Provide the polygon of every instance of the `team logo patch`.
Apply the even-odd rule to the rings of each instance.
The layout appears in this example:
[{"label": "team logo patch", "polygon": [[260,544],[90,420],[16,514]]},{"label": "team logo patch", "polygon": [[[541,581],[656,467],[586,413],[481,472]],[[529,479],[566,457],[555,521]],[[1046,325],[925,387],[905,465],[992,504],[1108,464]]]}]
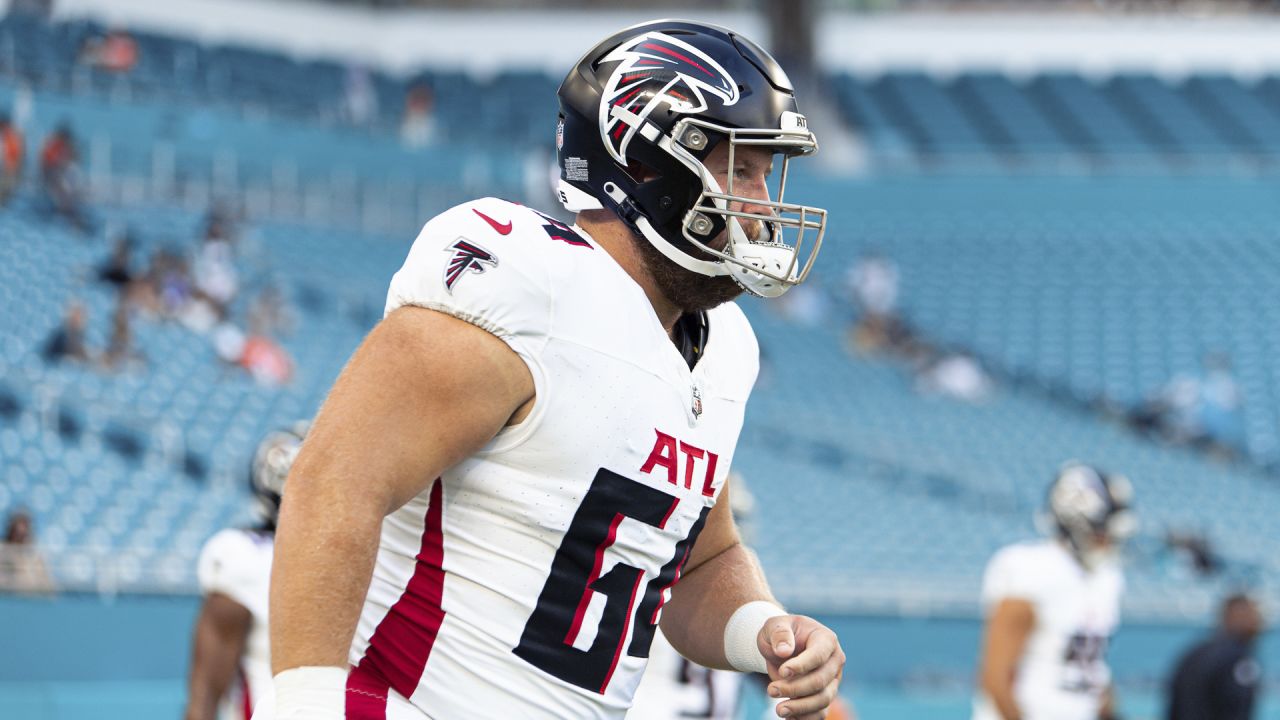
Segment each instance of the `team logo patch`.
[{"label": "team logo patch", "polygon": [[451,293],[453,287],[466,272],[483,273],[490,267],[495,267],[499,264],[496,256],[479,246],[465,239],[460,239],[451,246],[443,250],[453,253],[444,271],[444,283],[447,290]]},{"label": "team logo patch", "polygon": [[618,62],[604,88],[599,111],[599,127],[606,146],[615,160],[625,165],[628,145],[650,115],[661,105],[667,105],[672,112],[691,114],[702,112],[708,108],[707,94],[714,96],[726,106],[737,104],[739,97],[738,84],[718,63],[700,50],[672,36],[659,32],[651,32],[637,37],[621,45],[606,56],[602,62]]}]

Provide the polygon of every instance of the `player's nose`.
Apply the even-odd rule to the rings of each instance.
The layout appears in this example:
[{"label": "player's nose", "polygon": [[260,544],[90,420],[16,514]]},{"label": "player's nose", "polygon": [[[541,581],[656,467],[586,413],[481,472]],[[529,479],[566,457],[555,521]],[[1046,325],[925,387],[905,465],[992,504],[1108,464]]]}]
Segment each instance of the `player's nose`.
[{"label": "player's nose", "polygon": [[775,213],[769,204],[770,200],[770,194],[765,174],[759,172],[743,182],[736,190],[739,196],[745,198],[743,203],[742,212],[771,216]]}]

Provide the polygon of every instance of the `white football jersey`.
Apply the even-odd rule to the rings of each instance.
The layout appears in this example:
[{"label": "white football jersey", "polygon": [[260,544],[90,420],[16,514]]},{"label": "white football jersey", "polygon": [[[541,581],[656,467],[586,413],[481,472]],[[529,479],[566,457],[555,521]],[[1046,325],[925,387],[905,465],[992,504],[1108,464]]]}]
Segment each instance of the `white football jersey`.
[{"label": "white football jersey", "polygon": [[[1049,539],[1010,545],[998,551],[989,563],[983,580],[983,604],[990,613],[1003,599],[1014,598],[1031,602],[1036,623],[1028,638],[1016,674],[1014,695],[1025,720],[1097,720],[1103,693],[1112,680],[1105,656],[1109,640],[1119,625],[1124,580],[1118,565],[1110,562],[1088,572],[1059,541]],[[1000,720],[1000,715],[983,692],[975,701],[975,720]]]},{"label": "white football jersey", "polygon": [[490,198],[457,206],[427,223],[391,283],[385,311],[415,305],[460,317],[505,341],[528,365],[537,391],[534,407],[527,419],[500,432],[484,449],[450,469],[414,499],[385,519],[373,576],[350,654],[347,718],[398,716],[405,700],[428,718],[621,718],[626,713],[645,665],[658,620],[730,468],[748,397],[758,371],[758,346],[744,314],[731,302],[708,312],[709,339],[692,371],[661,325],[641,287],[584,232],[521,205]]},{"label": "white football jersey", "polygon": [[635,695],[632,707],[627,716],[627,720],[679,720],[683,719],[732,720],[738,717],[738,709],[743,673],[711,669],[699,665],[681,656],[658,629],[651,646],[649,662]]},{"label": "white football jersey", "polygon": [[274,533],[239,529],[226,529],[217,533],[206,542],[199,557],[197,571],[199,585],[204,596],[216,593],[223,594],[249,610],[252,616],[252,622],[240,663],[240,671],[226,696],[219,702],[219,720],[249,720],[254,703],[271,691],[272,678],[269,654],[269,637],[267,628],[269,587],[274,541]]}]

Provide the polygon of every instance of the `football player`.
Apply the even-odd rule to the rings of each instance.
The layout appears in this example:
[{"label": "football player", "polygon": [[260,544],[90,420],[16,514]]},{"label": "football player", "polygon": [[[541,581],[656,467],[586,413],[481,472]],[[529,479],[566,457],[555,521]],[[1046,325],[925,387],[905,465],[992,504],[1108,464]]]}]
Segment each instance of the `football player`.
[{"label": "football player", "polygon": [[523,206],[488,197],[456,207],[427,222],[390,286],[385,317],[362,344],[333,387],[291,474],[281,514],[271,592],[274,701],[258,712],[263,718],[622,718],[631,704],[658,623],[681,654],[705,666],[769,674],[783,717],[819,718],[836,692],[845,656],[834,633],[811,618],[790,614],[776,603],[754,557],[741,546],[730,513],[726,480],[758,363],[758,346],[744,315],[730,300],[743,291],[774,297],[806,278],[825,227],[826,211],[783,201],[788,162],[817,150],[786,75],[766,52],[737,33],[699,22],[657,21],[625,29],[588,51],[559,88],[560,200],[578,218],[573,226]]},{"label": "football player", "polygon": [[225,529],[208,539],[198,560],[198,578],[204,599],[195,627],[185,720],[248,720],[254,701],[266,692],[271,683],[267,622],[268,590],[275,528],[285,480],[305,433],[305,422],[290,427],[270,433],[259,443],[251,464],[250,480],[257,523],[252,529]]},{"label": "football player", "polygon": [[1109,639],[1118,626],[1124,581],[1117,557],[1119,546],[1136,528],[1131,507],[1132,486],[1124,476],[1110,475],[1090,465],[1070,462],[1061,469],[1050,487],[1044,521],[1051,536],[1043,540],[1013,544],[998,551],[988,565],[983,582],[982,598],[987,616],[980,671],[980,691],[975,702],[974,720],[1098,720],[1113,717],[1110,671],[1105,656]]}]

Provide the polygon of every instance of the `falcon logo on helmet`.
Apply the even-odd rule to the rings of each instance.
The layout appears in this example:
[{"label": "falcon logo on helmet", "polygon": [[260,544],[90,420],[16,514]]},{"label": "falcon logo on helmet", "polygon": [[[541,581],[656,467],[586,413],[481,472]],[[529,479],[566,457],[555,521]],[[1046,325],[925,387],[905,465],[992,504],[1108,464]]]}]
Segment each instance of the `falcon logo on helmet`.
[{"label": "falcon logo on helmet", "polygon": [[649,115],[660,105],[665,104],[674,112],[686,114],[700,113],[708,109],[707,94],[715,95],[726,107],[739,101],[738,84],[716,61],[695,47],[662,32],[651,32],[639,36],[615,49],[603,58],[603,62],[619,62],[603,89],[599,112],[599,121],[601,136],[612,157],[620,163],[627,164],[627,148],[635,135],[642,130]]}]

